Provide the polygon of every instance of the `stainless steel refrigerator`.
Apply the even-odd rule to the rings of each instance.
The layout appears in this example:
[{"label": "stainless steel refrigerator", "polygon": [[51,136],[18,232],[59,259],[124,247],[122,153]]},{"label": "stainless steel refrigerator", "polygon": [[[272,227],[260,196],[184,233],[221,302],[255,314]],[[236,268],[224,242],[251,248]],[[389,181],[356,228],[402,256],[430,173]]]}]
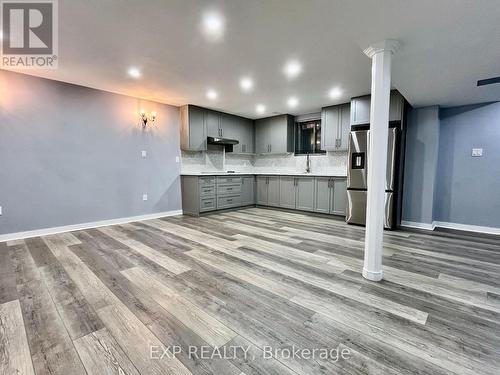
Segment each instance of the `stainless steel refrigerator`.
[{"label": "stainless steel refrigerator", "polygon": [[[358,130],[350,132],[347,187],[348,203],[347,208],[346,221],[351,224],[365,225],[366,221],[367,189],[368,157],[368,150],[370,130]],[[397,139],[399,128],[393,127],[389,129],[385,199],[384,226],[389,229],[394,227],[395,221],[395,201],[396,151]]]}]

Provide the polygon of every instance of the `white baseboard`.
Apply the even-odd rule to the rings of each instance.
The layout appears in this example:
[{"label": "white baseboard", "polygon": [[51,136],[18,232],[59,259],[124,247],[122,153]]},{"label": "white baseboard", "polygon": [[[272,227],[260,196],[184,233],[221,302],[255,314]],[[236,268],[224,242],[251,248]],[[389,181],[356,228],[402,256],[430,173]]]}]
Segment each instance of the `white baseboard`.
[{"label": "white baseboard", "polygon": [[405,220],[401,221],[401,226],[406,227],[418,229],[429,230],[434,230],[436,226],[434,221],[431,224],[427,223],[416,222],[410,221],[403,221]]},{"label": "white baseboard", "polygon": [[480,233],[500,235],[500,228],[472,225],[456,223],[436,221],[433,221],[432,224],[418,222],[406,221],[401,221],[401,226],[404,227],[419,229],[428,230],[433,231],[436,227],[443,228],[464,231]]},{"label": "white baseboard", "polygon": [[181,215],[183,210],[176,210],[174,211],[170,211],[136,216],[123,218],[112,219],[100,221],[77,224],[57,227],[47,228],[35,230],[13,233],[0,235],[0,242],[10,241],[34,237],[49,235],[73,231],[82,230],[106,226],[123,224],[132,222],[141,221],[160,218],[163,217]]},{"label": "white baseboard", "polygon": [[475,232],[479,233],[492,234],[500,235],[500,228],[472,225],[455,223],[445,222],[436,221],[436,227],[451,229],[463,231]]}]

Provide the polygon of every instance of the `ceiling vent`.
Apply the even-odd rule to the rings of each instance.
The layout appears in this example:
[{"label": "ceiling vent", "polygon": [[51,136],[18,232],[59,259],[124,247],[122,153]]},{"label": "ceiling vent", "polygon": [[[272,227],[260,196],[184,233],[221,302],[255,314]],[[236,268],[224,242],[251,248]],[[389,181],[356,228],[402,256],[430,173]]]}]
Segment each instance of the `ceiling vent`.
[{"label": "ceiling vent", "polygon": [[480,80],[477,81],[477,86],[483,86],[493,84],[500,83],[500,77],[494,77],[492,78],[491,78]]}]

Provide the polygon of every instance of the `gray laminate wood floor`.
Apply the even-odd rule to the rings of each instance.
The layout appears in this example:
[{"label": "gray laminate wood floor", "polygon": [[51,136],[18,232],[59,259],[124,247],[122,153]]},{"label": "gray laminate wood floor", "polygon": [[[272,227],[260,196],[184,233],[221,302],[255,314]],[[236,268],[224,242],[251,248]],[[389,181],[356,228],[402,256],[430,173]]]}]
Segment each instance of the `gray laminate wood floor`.
[{"label": "gray laminate wood floor", "polygon": [[498,239],[449,234],[435,235],[399,231],[385,233],[384,282],[368,282],[361,277],[364,230],[331,218],[255,208],[197,217],[174,217],[9,242],[0,244],[0,374],[283,374],[500,374],[500,243]]}]

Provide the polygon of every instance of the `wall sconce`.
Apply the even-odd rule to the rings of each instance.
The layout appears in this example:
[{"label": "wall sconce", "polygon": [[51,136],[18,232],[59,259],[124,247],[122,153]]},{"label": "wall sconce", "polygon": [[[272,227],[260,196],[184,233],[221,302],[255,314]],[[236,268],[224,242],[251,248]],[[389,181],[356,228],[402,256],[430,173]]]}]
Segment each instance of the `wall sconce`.
[{"label": "wall sconce", "polygon": [[150,125],[154,125],[155,121],[156,121],[157,115],[155,111],[151,112],[152,113],[148,116],[144,110],[141,110],[140,112],[140,116],[142,123],[142,127],[145,128],[149,122]]}]

